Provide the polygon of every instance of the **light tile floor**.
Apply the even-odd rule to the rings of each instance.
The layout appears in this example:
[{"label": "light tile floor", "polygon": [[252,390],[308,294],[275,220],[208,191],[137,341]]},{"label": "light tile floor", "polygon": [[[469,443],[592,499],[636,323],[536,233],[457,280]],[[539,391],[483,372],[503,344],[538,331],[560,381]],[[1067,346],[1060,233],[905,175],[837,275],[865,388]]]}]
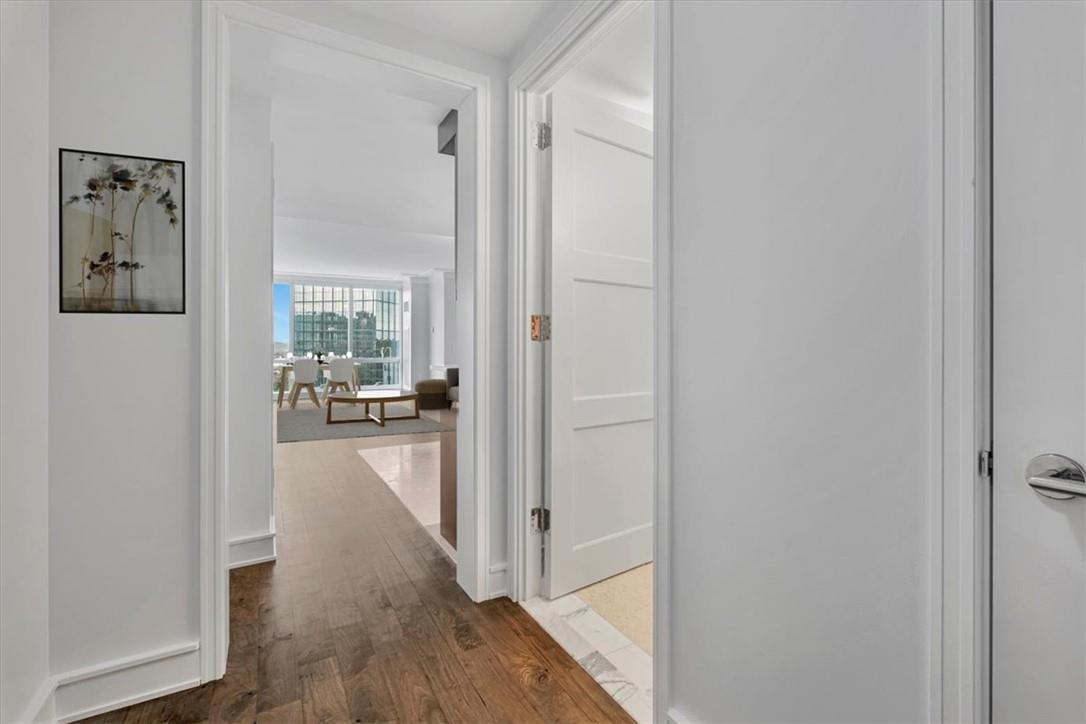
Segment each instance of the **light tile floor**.
[{"label": "light tile floor", "polygon": [[552,601],[536,598],[521,604],[553,639],[560,645],[640,724],[652,723],[652,657],[597,613],[575,594],[570,594]]},{"label": "light tile floor", "polygon": [[390,488],[437,542],[448,556],[455,561],[455,550],[440,534],[440,437],[436,432],[395,438],[404,442],[381,447],[374,447],[356,450],[358,454]]}]

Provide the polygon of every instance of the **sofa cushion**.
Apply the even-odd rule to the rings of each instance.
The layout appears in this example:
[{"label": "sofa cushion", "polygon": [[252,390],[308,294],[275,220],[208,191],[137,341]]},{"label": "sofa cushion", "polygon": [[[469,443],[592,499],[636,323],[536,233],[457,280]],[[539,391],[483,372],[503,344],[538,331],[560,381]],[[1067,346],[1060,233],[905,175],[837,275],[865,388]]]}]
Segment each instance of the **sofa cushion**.
[{"label": "sofa cushion", "polygon": [[435,393],[444,394],[447,389],[447,382],[443,379],[426,379],[415,382],[415,391],[421,393]]}]

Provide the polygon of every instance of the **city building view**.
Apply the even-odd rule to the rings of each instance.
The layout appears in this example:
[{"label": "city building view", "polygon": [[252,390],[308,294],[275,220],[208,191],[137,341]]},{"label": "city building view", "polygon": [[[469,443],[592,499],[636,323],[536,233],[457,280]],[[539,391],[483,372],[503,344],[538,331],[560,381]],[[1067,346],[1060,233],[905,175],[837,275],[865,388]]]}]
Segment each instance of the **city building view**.
[{"label": "city building view", "polygon": [[363,386],[398,385],[401,380],[401,340],[402,326],[401,291],[396,289],[295,284],[275,284],[275,355],[280,356],[348,356],[358,360],[357,371],[358,383]]}]

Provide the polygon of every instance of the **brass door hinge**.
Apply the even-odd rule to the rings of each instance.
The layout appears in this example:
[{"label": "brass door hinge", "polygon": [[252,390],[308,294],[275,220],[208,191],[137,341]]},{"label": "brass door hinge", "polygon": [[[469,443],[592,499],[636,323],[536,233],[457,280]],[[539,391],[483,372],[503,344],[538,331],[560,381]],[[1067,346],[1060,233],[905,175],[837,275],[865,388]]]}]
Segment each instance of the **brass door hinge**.
[{"label": "brass door hinge", "polygon": [[545,122],[534,122],[532,129],[532,145],[539,150],[544,150],[550,147],[552,137],[550,124]]},{"label": "brass door hinge", "polygon": [[551,323],[549,315],[533,314],[530,318],[530,339],[533,341],[548,341],[551,337]]},{"label": "brass door hinge", "polygon": [[531,508],[531,514],[530,518],[531,526],[531,531],[534,533],[548,532],[550,529],[550,513],[549,509],[542,507]]}]

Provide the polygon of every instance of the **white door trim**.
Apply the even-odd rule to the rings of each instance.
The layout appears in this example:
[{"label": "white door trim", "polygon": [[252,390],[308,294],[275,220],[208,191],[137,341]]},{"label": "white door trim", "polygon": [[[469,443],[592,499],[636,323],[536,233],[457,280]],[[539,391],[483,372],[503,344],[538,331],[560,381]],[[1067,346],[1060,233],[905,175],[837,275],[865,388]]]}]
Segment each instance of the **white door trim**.
[{"label": "white door trim", "polygon": [[[544,119],[542,97],[603,36],[636,11],[644,0],[587,0],[571,11],[547,38],[513,72],[510,81],[510,234],[512,245],[510,264],[510,397],[509,466],[510,598],[524,601],[540,594],[542,539],[530,532],[530,510],[543,501],[543,350],[529,339],[528,316],[544,311],[545,292],[543,274],[544,215],[538,210],[538,180],[542,165],[532,144],[532,123]],[[662,99],[669,98],[668,57],[661,50],[670,46],[670,3],[657,1],[655,10],[656,60],[655,122],[657,131],[668,128],[670,108]],[[666,544],[667,487],[659,478],[660,463],[657,457],[655,528],[654,602],[657,620],[666,620],[667,583]],[[668,700],[660,682],[666,681],[666,626],[654,628],[654,695],[657,702]],[[662,386],[660,355],[656,356],[656,434],[658,442],[667,432],[668,386]],[[656,200],[655,284],[665,285],[661,254],[661,207]],[[669,298],[658,285],[656,301],[656,338],[666,331],[661,324],[660,310]],[[667,131],[655,137],[654,151],[659,159],[671,147]],[[661,193],[662,176],[654,167],[654,180],[657,196]]]},{"label": "white door trim", "polygon": [[671,441],[672,422],[671,405],[673,394],[671,369],[672,327],[671,303],[672,295],[672,118],[672,4],[670,0],[657,0],[654,19],[654,173],[653,178],[654,230],[654,298],[655,450],[653,605],[653,720],[658,723],[673,720],[670,693],[671,665],[670,627],[671,555],[670,549],[672,513],[671,498],[672,446]]},{"label": "white door trim", "polygon": [[460,444],[471,446],[468,456],[459,456],[458,495],[471,504],[458,506],[459,543],[457,581],[475,601],[490,597],[488,523],[490,436],[489,404],[495,385],[490,364],[489,303],[496,280],[490,265],[490,93],[488,76],[234,0],[206,0],[202,7],[202,78],[201,371],[200,597],[200,669],[203,682],[221,678],[225,671],[228,640],[228,599],[226,517],[227,392],[224,385],[229,347],[225,302],[228,298],[226,242],[228,104],[229,94],[229,28],[232,23],[254,26],[391,65],[461,87],[474,97],[477,120],[474,158],[476,233],[474,241],[473,337],[466,346],[472,351],[474,393],[461,402],[461,416],[473,422],[459,430]]},{"label": "white door trim", "polygon": [[932,379],[933,399],[941,399],[941,416],[932,423],[933,462],[931,580],[931,721],[981,722],[987,720],[987,567],[989,480],[981,476],[977,456],[990,445],[988,369],[990,291],[987,284],[990,242],[987,220],[988,158],[986,70],[987,39],[986,1],[976,3],[942,2],[941,66],[937,85],[942,95],[942,179],[941,198],[942,244],[932,251],[942,254],[941,278],[933,278],[933,314],[941,314],[941,321],[933,320],[933,329],[941,329],[941,340],[931,340],[942,347],[943,368]]},{"label": "white door trim", "polygon": [[[932,310],[931,433],[930,651],[929,720],[981,722],[986,712],[987,498],[987,481],[978,474],[976,453],[987,445],[988,298],[985,181],[987,151],[984,128],[986,96],[977,77],[984,67],[985,1],[974,3],[943,2],[932,5],[933,149],[933,180]],[[514,73],[511,79],[511,265],[510,514],[512,598],[522,600],[538,594],[540,541],[529,533],[529,510],[542,499],[542,354],[528,338],[527,316],[543,310],[542,276],[539,272],[540,218],[533,208],[537,168],[530,145],[530,128],[540,112],[539,96],[634,4],[598,0],[581,4]],[[655,9],[654,172],[656,320],[656,499],[654,587],[654,705],[656,722],[683,720],[669,705],[669,638],[671,475],[671,378],[670,374],[671,288],[672,1],[657,0]]]},{"label": "white door trim", "polygon": [[546,39],[515,69],[510,78],[510,235],[512,243],[510,263],[510,362],[509,475],[510,597],[520,601],[538,595],[542,540],[529,532],[530,509],[542,502],[543,408],[542,392],[543,354],[540,346],[530,340],[528,325],[529,315],[544,312],[542,216],[537,207],[537,181],[541,166],[537,150],[531,147],[531,125],[543,119],[541,98],[561,76],[592,48],[596,40],[629,15],[642,3],[617,0],[587,0],[572,10]]}]

